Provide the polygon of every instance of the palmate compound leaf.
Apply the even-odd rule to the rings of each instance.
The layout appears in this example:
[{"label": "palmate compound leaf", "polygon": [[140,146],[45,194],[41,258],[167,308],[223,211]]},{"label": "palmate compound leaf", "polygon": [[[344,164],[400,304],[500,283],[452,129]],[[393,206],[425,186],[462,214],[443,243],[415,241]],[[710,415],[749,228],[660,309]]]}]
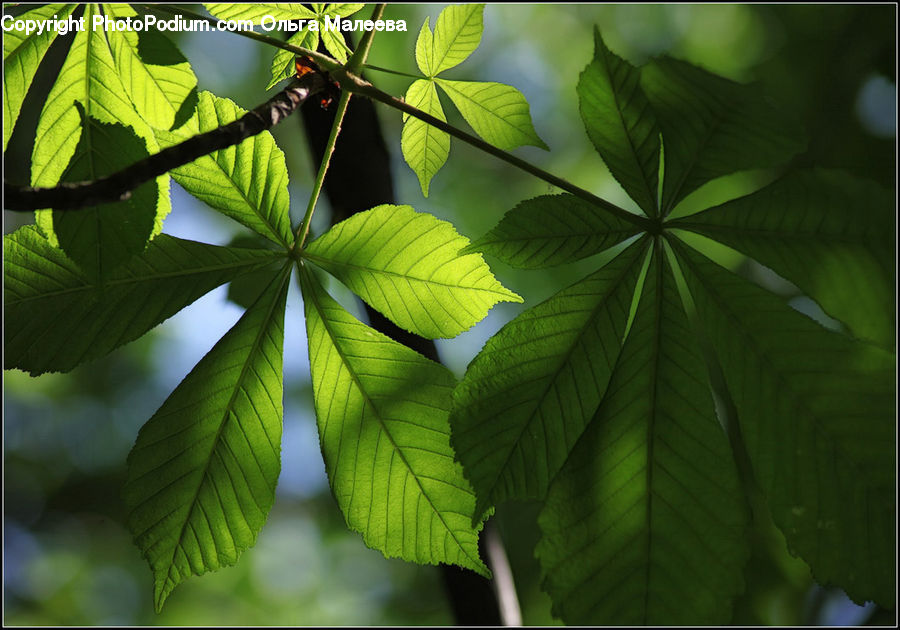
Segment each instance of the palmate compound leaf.
[{"label": "palmate compound leaf", "polygon": [[303,256],[336,277],[368,303],[403,329],[427,338],[454,337],[483,319],[494,304],[503,301],[521,302],[521,297],[503,287],[494,277],[480,254],[459,254],[470,241],[457,233],[451,224],[426,213],[418,213],[408,206],[382,205],[357,214],[334,226],[305,249]]},{"label": "palmate compound leaf", "polygon": [[4,368],[18,368],[36,375],[50,371],[68,371],[81,363],[104,355],[116,348],[137,338],[214,288],[242,274],[272,262],[279,253],[270,251],[220,247],[161,235],[152,241],[143,253],[132,258],[114,272],[101,287],[90,282],[73,262],[33,226],[25,226],[4,237]]},{"label": "palmate compound leaf", "polygon": [[154,574],[154,601],[158,612],[173,588],[191,576],[235,564],[242,552],[253,545],[273,503],[280,466],[283,385],[282,378],[283,322],[290,266],[276,276],[258,300],[192,370],[141,430],[128,459],[128,473],[123,495],[128,510],[127,525]]},{"label": "palmate compound leaf", "polygon": [[[293,242],[289,214],[288,175],[284,155],[269,131],[264,131],[237,145],[213,152],[171,171],[172,177],[191,194],[217,210],[285,248],[290,248]],[[154,132],[162,147],[175,145],[199,133],[210,131],[240,118],[247,113],[231,101],[204,91],[199,94],[196,115],[174,133],[158,130]]]},{"label": "palmate compound leaf", "polygon": [[456,564],[489,577],[490,573],[479,557],[477,539],[483,523],[472,524],[476,498],[450,448],[448,412],[455,379],[448,370],[354,319],[325,292],[308,268],[301,269],[301,285],[304,299],[309,343],[310,364],[320,443],[331,488],[349,527],[361,533],[367,545],[389,556],[416,562]]},{"label": "palmate compound leaf", "polygon": [[511,498],[542,498],[551,479],[563,464],[582,431],[596,412],[619,352],[641,266],[646,241],[632,244],[603,268],[516,317],[491,338],[469,366],[466,375],[455,390],[451,418],[453,446],[478,496],[478,517],[494,504]]},{"label": "palmate compound leaf", "polygon": [[639,230],[635,226],[613,215],[604,212],[593,205],[573,195],[567,193],[558,195],[545,195],[524,201],[508,212],[494,229],[461,251],[465,253],[478,251],[495,256],[510,266],[529,269],[543,268],[567,263],[599,253],[636,234]]},{"label": "palmate compound leaf", "polygon": [[[405,115],[401,138],[401,147],[404,159],[417,176],[424,196],[428,196],[430,181],[447,160],[450,147],[450,135],[412,116]],[[405,96],[407,103],[441,120],[446,122],[434,82],[421,79],[411,84]]]},{"label": "palmate compound leaf", "polygon": [[895,261],[896,219],[892,194],[876,184],[839,171],[816,169],[792,172],[757,192],[672,222],[671,227],[682,227],[713,238],[750,256],[797,285],[802,291],[817,301],[829,315],[845,323],[855,336],[872,340],[888,348],[894,343],[896,286]]},{"label": "palmate compound leaf", "polygon": [[683,198],[703,184],[719,176],[746,169],[770,167],[785,163],[806,145],[801,126],[771,105],[762,95],[758,86],[739,84],[682,61],[662,56],[653,60],[641,68],[641,86],[649,101],[662,132],[665,162],[661,209],[663,215],[668,214]]},{"label": "palmate compound leaf", "polygon": [[679,245],[677,252],[699,317],[717,355],[737,411],[739,424],[756,480],[766,495],[773,519],[786,537],[790,550],[808,563],[818,583],[840,585],[854,601],[874,600],[888,609],[895,605],[896,467],[896,380],[895,357],[882,349],[828,330],[787,306],[782,300],[717,265],[688,248]]},{"label": "palmate compound leaf", "polygon": [[[197,80],[189,63],[170,39],[154,28],[147,30],[111,29],[106,32],[119,76],[126,91],[135,108],[147,124],[156,129],[169,129],[177,124],[176,119],[196,88]],[[133,18],[139,14],[126,4],[103,4],[103,10],[114,20]]]},{"label": "palmate compound leaf", "polygon": [[[5,151],[19,115],[27,92],[44,56],[57,36],[59,31],[55,29],[46,29],[39,33],[35,30],[28,34],[24,31],[11,30],[3,32],[3,151]],[[46,20],[55,17],[61,21],[66,20],[75,8],[76,4],[52,4],[33,9],[18,16],[18,20]]]},{"label": "palmate compound leaf", "polygon": [[595,43],[594,58],[581,74],[578,83],[579,109],[588,135],[612,174],[628,193],[650,217],[658,216],[658,180],[660,147],[659,128],[648,101],[640,86],[641,71],[612,53],[603,42],[599,29],[595,28],[594,37]]},{"label": "palmate compound leaf", "polygon": [[659,241],[651,261],[635,316],[617,361],[602,403],[551,485],[539,521],[543,536],[536,549],[545,577],[543,585],[554,601],[554,613],[571,624],[636,625],[714,625],[729,622],[732,598],[742,589],[742,566],[750,555],[745,531],[749,515],[727,438],[716,417],[704,362],[680,300],[672,272],[663,260]]}]

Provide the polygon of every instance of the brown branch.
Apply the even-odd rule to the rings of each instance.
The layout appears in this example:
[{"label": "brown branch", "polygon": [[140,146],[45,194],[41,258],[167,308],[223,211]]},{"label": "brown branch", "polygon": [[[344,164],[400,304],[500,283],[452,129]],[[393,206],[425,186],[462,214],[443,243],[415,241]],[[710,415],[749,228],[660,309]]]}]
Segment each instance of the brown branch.
[{"label": "brown branch", "polygon": [[205,133],[196,135],[181,143],[163,150],[116,173],[94,180],[59,184],[50,188],[21,187],[4,182],[4,209],[23,212],[46,208],[58,210],[76,210],[95,205],[128,199],[135,187],[210,153],[235,145],[272,127],[285,119],[310,96],[323,90],[327,83],[320,73],[309,73],[262,105],[252,110],[237,120]]}]

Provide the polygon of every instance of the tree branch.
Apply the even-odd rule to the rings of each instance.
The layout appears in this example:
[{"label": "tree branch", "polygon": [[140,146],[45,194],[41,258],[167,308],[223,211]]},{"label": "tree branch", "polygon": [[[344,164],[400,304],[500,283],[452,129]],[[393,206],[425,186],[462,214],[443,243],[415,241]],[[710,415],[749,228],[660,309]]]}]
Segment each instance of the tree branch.
[{"label": "tree branch", "polygon": [[323,90],[326,84],[324,77],[318,73],[309,73],[262,105],[252,110],[234,122],[195,136],[179,144],[163,150],[111,175],[94,180],[59,184],[51,188],[19,187],[4,181],[4,209],[23,212],[46,208],[61,210],[75,210],[95,205],[128,199],[135,188],[167,172],[215,151],[235,145],[276,125],[293,113],[308,97]]}]

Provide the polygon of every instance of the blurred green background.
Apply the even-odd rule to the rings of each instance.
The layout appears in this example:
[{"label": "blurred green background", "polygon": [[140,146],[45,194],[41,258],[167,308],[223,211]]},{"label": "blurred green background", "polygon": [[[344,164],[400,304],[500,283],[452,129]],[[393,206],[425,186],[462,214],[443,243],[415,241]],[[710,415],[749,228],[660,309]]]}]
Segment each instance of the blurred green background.
[{"label": "blurred green background", "polygon": [[[190,580],[175,591],[159,616],[152,611],[151,575],[124,527],[120,493],[126,457],[139,428],[194,365],[241,315],[220,287],[137,342],[65,375],[52,374],[33,379],[15,370],[4,372],[4,622],[13,625],[444,625],[453,624],[437,570],[383,558],[347,528],[329,492],[317,443],[299,291],[290,294],[286,325],[283,469],[274,509],[255,546],[232,568]],[[469,60],[447,73],[447,78],[498,81],[514,85],[527,96],[537,131],[552,149],[521,148],[516,154],[620,205],[635,208],[609,174],[583,131],[574,90],[578,76],[593,54],[592,26],[596,24],[611,50],[638,65],[651,56],[668,53],[739,81],[752,81],[806,125],[811,141],[797,163],[843,168],[895,188],[896,68],[895,5],[555,5],[487,5],[482,44]],[[521,200],[553,191],[548,185],[454,140],[448,164],[434,178],[428,200],[399,154],[400,114],[380,107],[379,113],[391,153],[398,200],[453,222],[467,237],[479,237]],[[815,587],[804,564],[788,555],[781,535],[768,523],[753,531],[754,553],[745,573],[746,593],[736,602],[734,623],[775,625],[893,623],[893,614],[851,604],[839,590]],[[250,109],[265,100],[272,49],[226,32],[174,35],[204,88]],[[499,505],[496,518],[509,553],[526,624],[553,624],[548,598],[540,592],[538,567],[532,556],[537,505]],[[35,81],[4,161],[4,179],[26,184],[35,122],[65,46],[56,46]],[[390,5],[386,18],[407,20],[408,32],[377,33],[369,63],[415,74],[414,41],[425,16],[437,17],[440,6]],[[173,208],[164,230],[181,237],[226,244],[243,229],[194,200],[173,184]],[[489,260],[501,281],[533,306],[598,263],[595,259],[548,271],[522,272]],[[311,185],[311,166],[298,119],[273,130],[287,158],[294,223],[301,216]],[[487,338],[524,307],[503,303],[471,331],[438,345],[443,359],[459,376]],[[774,174],[754,171],[710,183],[684,201],[683,213],[750,191]],[[720,260],[791,300],[793,306],[827,322],[815,306],[770,272],[732,252],[720,252]],[[370,71],[369,78],[381,89],[402,96],[411,79]],[[30,219],[4,211],[4,233]],[[327,211],[318,211],[312,228],[319,234],[328,224]],[[450,123],[466,126],[447,103]]]}]

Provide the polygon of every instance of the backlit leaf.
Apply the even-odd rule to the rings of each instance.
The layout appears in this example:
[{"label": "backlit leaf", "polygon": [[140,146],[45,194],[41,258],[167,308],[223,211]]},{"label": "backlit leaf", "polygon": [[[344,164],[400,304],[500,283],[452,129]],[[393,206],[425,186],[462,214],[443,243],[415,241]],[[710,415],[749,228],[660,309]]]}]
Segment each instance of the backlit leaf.
[{"label": "backlit leaf", "polygon": [[[450,142],[450,135],[412,116],[406,116],[401,137],[401,147],[405,161],[417,175],[424,196],[428,196],[430,181],[446,161],[449,154]],[[407,103],[445,122],[445,118],[434,83],[426,80],[417,80],[409,88],[405,97]]]},{"label": "backlit leaf", "polygon": [[127,524],[154,574],[154,600],[158,612],[171,591],[188,577],[235,564],[242,552],[253,545],[273,503],[280,466],[282,423],[282,367],[283,321],[289,273],[279,273],[257,301],[185,378],[142,429],[128,458],[128,474],[123,494],[128,511]]},{"label": "backlit leaf", "polygon": [[477,539],[481,524],[472,525],[475,498],[450,447],[450,428],[447,419],[454,378],[447,369],[357,321],[328,295],[306,268],[301,275],[309,342],[309,354],[320,443],[331,488],[349,527],[361,533],[366,544],[388,556],[428,564],[446,563],[461,566],[487,576],[491,575],[479,557]]},{"label": "backlit leaf", "polygon": [[429,338],[456,336],[484,318],[491,307],[501,301],[522,301],[519,296],[503,287],[494,277],[480,254],[459,255],[459,250],[469,244],[468,239],[458,234],[451,224],[424,213],[418,213],[408,206],[382,205],[357,214],[333,227],[306,248],[304,256],[333,275],[401,328]]},{"label": "backlit leaf", "polygon": [[432,45],[432,53],[428,71],[420,67],[427,76],[434,76],[461,63],[479,46],[483,29],[483,18],[484,4],[465,4],[463,5],[451,5],[443,9],[436,21]]}]

